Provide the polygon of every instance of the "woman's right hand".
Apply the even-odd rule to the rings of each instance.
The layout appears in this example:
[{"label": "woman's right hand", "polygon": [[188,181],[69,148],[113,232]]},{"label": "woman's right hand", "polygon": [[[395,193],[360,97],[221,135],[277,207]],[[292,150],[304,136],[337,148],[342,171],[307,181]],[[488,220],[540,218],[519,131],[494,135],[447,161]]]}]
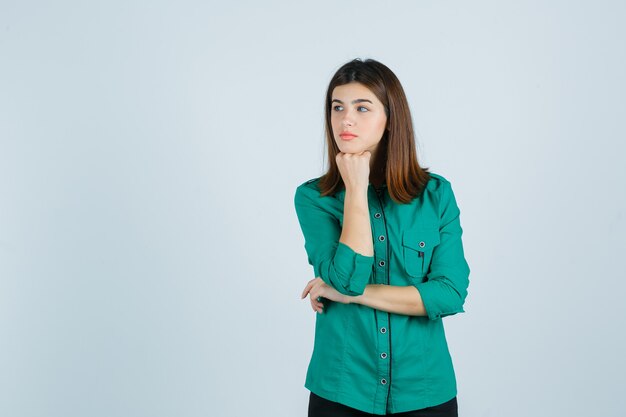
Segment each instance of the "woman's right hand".
[{"label": "woman's right hand", "polygon": [[357,154],[339,152],[336,156],[336,161],[346,189],[367,189],[369,185],[370,163],[371,153],[367,150]]}]

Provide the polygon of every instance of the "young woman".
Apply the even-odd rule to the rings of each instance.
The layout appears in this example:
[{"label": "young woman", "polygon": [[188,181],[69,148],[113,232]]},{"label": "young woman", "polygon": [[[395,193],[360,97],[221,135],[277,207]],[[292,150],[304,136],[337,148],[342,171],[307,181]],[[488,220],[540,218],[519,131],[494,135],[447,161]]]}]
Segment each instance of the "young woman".
[{"label": "young woman", "polygon": [[399,81],[389,68],[377,61],[356,59],[342,66],[331,79],[326,96],[325,115],[329,168],[323,176],[306,181],[297,187],[294,198],[295,208],[305,241],[304,246],[315,276],[304,288],[302,298],[309,296],[312,308],[317,312],[314,347],[304,386],[310,390],[308,417],[331,416],[365,416],[391,414],[406,416],[457,416],[456,379],[444,332],[442,317],[462,312],[469,282],[470,270],[463,251],[459,211],[450,182],[418,164],[412,122],[407,99]]}]

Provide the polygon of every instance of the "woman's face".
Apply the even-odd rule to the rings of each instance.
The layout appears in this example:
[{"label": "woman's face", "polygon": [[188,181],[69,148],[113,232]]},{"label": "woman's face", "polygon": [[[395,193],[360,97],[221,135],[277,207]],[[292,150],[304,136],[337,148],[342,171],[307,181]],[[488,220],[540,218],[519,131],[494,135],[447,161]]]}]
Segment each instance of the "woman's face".
[{"label": "woman's face", "polygon": [[331,122],[334,139],[342,153],[359,153],[368,149],[374,155],[376,148],[382,137],[386,127],[387,121],[384,106],[370,90],[362,84],[357,82],[353,82],[333,88],[331,99]]}]

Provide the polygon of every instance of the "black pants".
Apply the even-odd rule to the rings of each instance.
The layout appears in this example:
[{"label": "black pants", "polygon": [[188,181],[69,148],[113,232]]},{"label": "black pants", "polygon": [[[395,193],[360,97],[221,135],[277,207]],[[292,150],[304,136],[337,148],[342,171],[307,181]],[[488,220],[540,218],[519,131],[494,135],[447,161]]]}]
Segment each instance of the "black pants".
[{"label": "black pants", "polygon": [[[358,410],[336,402],[330,401],[310,392],[308,412],[308,417],[369,417],[377,415]],[[401,417],[458,417],[458,413],[457,398],[455,397],[450,400],[442,404],[418,410],[391,414],[390,415]]]}]

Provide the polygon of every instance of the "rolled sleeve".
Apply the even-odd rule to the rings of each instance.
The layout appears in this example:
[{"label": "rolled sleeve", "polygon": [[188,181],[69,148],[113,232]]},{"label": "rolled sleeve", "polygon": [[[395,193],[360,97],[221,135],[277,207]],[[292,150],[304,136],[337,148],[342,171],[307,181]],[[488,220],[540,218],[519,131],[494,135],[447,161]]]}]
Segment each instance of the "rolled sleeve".
[{"label": "rolled sleeve", "polygon": [[294,199],[295,208],[305,241],[305,249],[307,253],[309,264],[313,266],[314,274],[342,294],[354,296],[363,294],[372,274],[374,261],[374,256],[366,256],[356,252],[349,246],[339,241],[341,229],[338,219],[323,206],[318,192],[305,185],[301,185],[297,188]]},{"label": "rolled sleeve", "polygon": [[450,183],[446,181],[443,186],[440,209],[441,226],[440,231],[440,243],[434,249],[426,282],[414,284],[420,294],[429,319],[436,320],[446,316],[464,312],[463,306],[468,293],[470,268],[465,258],[462,241],[462,229],[460,223],[460,211],[457,205]]}]

